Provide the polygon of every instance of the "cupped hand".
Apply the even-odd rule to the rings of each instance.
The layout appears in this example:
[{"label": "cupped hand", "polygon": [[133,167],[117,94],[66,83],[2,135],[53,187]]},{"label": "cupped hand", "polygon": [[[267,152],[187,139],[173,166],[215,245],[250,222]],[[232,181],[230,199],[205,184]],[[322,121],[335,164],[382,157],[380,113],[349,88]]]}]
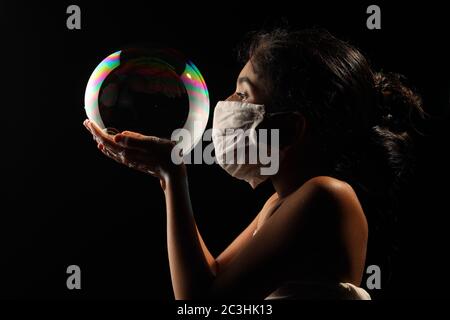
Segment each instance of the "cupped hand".
[{"label": "cupped hand", "polygon": [[172,159],[172,150],[176,143],[173,141],[152,136],[148,136],[129,131],[124,131],[114,135],[109,134],[93,122],[89,120],[85,120],[83,124],[89,130],[97,144],[98,149],[102,151],[105,155],[119,163],[140,171],[151,175],[160,179],[163,186],[169,176],[184,169],[183,163],[176,165]]}]

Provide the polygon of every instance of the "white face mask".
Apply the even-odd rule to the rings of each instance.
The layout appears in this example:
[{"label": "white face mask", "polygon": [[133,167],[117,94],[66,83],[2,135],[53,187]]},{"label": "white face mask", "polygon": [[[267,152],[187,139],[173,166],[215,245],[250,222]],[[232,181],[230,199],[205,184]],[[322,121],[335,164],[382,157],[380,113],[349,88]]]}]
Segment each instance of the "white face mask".
[{"label": "white face mask", "polygon": [[212,138],[214,146],[216,158],[220,166],[231,175],[236,178],[247,181],[254,188],[278,171],[279,163],[279,137],[277,128],[270,130],[271,135],[270,144],[270,151],[268,154],[267,133],[268,129],[261,129],[257,135],[256,128],[263,120],[266,113],[263,105],[260,105],[235,101],[219,101],[214,111],[213,128]]}]

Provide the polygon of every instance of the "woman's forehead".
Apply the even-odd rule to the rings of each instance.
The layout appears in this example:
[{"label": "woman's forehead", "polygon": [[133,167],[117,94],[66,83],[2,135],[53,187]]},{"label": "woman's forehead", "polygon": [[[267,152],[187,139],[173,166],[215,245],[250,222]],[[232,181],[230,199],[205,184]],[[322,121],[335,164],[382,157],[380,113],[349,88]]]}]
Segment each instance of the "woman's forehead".
[{"label": "woman's forehead", "polygon": [[259,80],[258,78],[259,78],[255,70],[251,61],[250,59],[245,65],[241,71],[239,75],[239,78],[243,78],[246,77],[252,81],[256,81],[255,82]]}]

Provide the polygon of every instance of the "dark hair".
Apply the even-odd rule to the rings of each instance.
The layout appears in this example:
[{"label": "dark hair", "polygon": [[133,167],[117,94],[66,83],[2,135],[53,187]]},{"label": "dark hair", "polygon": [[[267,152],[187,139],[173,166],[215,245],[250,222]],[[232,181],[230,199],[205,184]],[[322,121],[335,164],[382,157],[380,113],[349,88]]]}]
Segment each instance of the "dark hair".
[{"label": "dark hair", "polygon": [[[422,100],[414,91],[405,85],[405,78],[397,74],[391,73],[386,74],[373,72],[371,66],[358,49],[323,30],[316,29],[299,31],[289,31],[282,28],[269,32],[260,32],[251,34],[251,39],[240,53],[245,62],[250,59],[256,73],[266,79],[271,99],[267,104],[268,111],[298,110],[307,120],[314,135],[320,144],[324,157],[330,161],[335,174],[363,185],[375,192],[389,188],[393,190],[407,177],[412,165],[412,156],[413,115],[423,115]],[[367,178],[367,168],[375,165],[378,170],[375,180]]]},{"label": "dark hair", "polygon": [[260,32],[251,34],[250,40],[240,53],[244,61],[250,60],[256,73],[266,80],[271,99],[267,104],[268,111],[297,110],[306,118],[313,135],[319,143],[323,158],[328,160],[332,175],[349,182],[356,190],[366,211],[376,211],[376,217],[368,220],[373,228],[381,225],[378,221],[386,221],[385,216],[392,207],[392,199],[411,173],[413,165],[413,137],[415,132],[412,119],[415,115],[423,116],[422,99],[406,85],[405,77],[392,73],[375,73],[367,60],[358,49],[323,30],[288,31],[283,29],[277,29],[270,32]]}]

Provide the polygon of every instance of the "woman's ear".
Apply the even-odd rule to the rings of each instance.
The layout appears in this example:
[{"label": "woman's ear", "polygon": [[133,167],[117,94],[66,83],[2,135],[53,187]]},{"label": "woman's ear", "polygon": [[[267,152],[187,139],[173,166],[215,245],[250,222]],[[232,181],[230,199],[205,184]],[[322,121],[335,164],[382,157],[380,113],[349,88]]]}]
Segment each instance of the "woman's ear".
[{"label": "woman's ear", "polygon": [[303,115],[298,112],[296,112],[292,114],[293,121],[295,122],[295,134],[296,141],[302,141],[304,138],[306,131],[307,124],[306,119]]},{"label": "woman's ear", "polygon": [[293,113],[280,114],[277,120],[273,119],[277,122],[277,126],[280,131],[280,146],[281,148],[294,146],[302,143],[306,130],[306,120],[304,116],[297,112]]},{"label": "woman's ear", "polygon": [[291,147],[295,145],[301,144],[304,138],[306,130],[306,120],[304,116],[297,112],[291,113],[284,113],[274,114],[269,117],[264,119],[258,126],[257,129],[279,129],[279,145],[281,149]]}]

